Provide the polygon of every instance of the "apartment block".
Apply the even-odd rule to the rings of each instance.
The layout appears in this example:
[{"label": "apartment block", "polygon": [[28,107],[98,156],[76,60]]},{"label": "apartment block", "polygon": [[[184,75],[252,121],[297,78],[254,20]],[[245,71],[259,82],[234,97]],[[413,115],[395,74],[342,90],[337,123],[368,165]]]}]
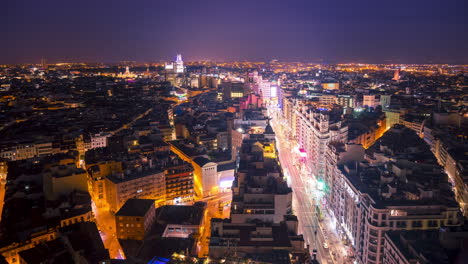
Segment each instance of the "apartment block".
[{"label": "apartment block", "polygon": [[125,239],[142,240],[148,233],[150,231],[155,220],[156,213],[155,205],[155,201],[150,199],[128,199],[125,203],[119,210],[115,215],[117,239]]},{"label": "apartment block", "polygon": [[149,168],[145,170],[142,169],[108,176],[105,182],[106,198],[110,211],[117,212],[127,200],[132,198],[145,199],[151,199],[155,200],[156,204],[165,203],[165,179],[164,172],[158,169]]}]

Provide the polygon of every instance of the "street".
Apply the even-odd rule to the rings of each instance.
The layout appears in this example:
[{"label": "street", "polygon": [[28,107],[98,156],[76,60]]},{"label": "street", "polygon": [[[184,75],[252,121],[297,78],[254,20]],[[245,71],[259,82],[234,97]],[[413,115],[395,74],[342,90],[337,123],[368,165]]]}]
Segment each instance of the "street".
[{"label": "street", "polygon": [[[199,253],[198,256],[200,257],[204,257],[208,255],[209,247],[209,239],[211,235],[211,218],[228,218],[230,213],[230,206],[226,206],[231,203],[232,197],[232,193],[230,190],[229,192],[221,193],[192,202],[188,203],[185,203],[185,205],[189,205],[195,202],[203,201],[207,203],[207,207],[205,215],[204,224],[202,228],[202,233],[200,234],[200,238],[198,246]],[[222,211],[219,209],[221,202],[222,207]]]},{"label": "street", "polygon": [[5,194],[6,188],[6,184],[4,183],[0,183],[0,222],[1,220],[2,214],[4,203]]},{"label": "street", "polygon": [[[204,221],[204,225],[202,229],[202,234],[200,234],[199,249],[199,257],[208,255],[208,249],[210,233],[210,226],[211,218],[225,218],[229,217],[229,213],[230,207],[225,205],[230,203],[232,198],[232,194],[229,190],[229,192],[222,193],[195,201],[191,202],[183,203],[179,205],[191,205],[195,202],[202,201],[207,203],[207,208]],[[115,216],[106,208],[99,208],[95,207],[93,202],[93,211],[95,215],[97,226],[100,231],[101,237],[105,246],[109,251],[111,258],[120,259],[124,259],[123,253],[116,237],[115,220]],[[219,203],[223,204],[223,209],[222,214],[219,208]]]},{"label": "street", "polygon": [[351,263],[345,256],[346,252],[345,248],[336,232],[336,226],[333,225],[332,217],[322,210],[324,216],[321,222],[318,218],[317,205],[321,209],[319,204],[316,200],[319,195],[315,195],[318,191],[316,187],[311,184],[312,176],[307,174],[301,162],[298,161],[300,157],[294,153],[295,141],[290,140],[287,136],[286,130],[279,119],[277,109],[270,109],[271,124],[276,134],[276,144],[279,154],[279,159],[284,172],[286,174],[287,180],[293,190],[293,210],[299,221],[300,231],[303,235],[306,243],[310,246],[310,251],[312,255],[315,248],[317,251],[317,258],[320,263]]},{"label": "street", "polygon": [[92,203],[93,211],[96,219],[96,223],[100,232],[104,245],[109,251],[110,257],[116,259],[124,259],[123,253],[121,249],[120,245],[116,236],[115,221],[115,217],[108,209],[104,208],[99,208],[95,207],[94,203]]}]

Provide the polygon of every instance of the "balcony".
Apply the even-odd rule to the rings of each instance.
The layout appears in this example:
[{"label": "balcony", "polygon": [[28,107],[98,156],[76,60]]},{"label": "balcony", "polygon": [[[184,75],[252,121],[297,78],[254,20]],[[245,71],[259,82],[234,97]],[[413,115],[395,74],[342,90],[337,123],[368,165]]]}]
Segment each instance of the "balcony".
[{"label": "balcony", "polygon": [[378,233],[372,230],[371,231],[370,233],[369,231],[369,237],[373,239],[377,239],[378,237]]},{"label": "balcony", "polygon": [[367,256],[368,260],[368,263],[375,263],[376,261],[376,257],[371,255],[369,255]]},{"label": "balcony", "polygon": [[373,246],[369,246],[369,252],[371,252],[375,254],[377,254],[377,248]]}]

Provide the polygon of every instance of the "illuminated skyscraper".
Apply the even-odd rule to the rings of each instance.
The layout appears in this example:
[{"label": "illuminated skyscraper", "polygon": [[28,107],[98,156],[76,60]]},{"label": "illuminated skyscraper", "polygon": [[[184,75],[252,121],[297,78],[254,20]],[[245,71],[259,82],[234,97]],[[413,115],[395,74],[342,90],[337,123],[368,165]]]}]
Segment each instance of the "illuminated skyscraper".
[{"label": "illuminated skyscraper", "polygon": [[400,69],[396,69],[398,70],[395,70],[393,80],[398,81],[400,80]]},{"label": "illuminated skyscraper", "polygon": [[184,71],[184,67],[182,58],[181,54],[177,54],[177,57],[175,63],[175,72],[178,73],[183,73]]}]

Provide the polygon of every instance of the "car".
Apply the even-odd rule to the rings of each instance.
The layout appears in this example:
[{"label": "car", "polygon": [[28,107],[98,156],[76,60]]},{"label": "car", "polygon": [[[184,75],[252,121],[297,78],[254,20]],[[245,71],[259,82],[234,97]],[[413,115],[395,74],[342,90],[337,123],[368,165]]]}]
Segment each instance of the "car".
[{"label": "car", "polygon": [[329,248],[329,246],[327,242],[324,242],[323,245],[324,248],[327,249]]}]

